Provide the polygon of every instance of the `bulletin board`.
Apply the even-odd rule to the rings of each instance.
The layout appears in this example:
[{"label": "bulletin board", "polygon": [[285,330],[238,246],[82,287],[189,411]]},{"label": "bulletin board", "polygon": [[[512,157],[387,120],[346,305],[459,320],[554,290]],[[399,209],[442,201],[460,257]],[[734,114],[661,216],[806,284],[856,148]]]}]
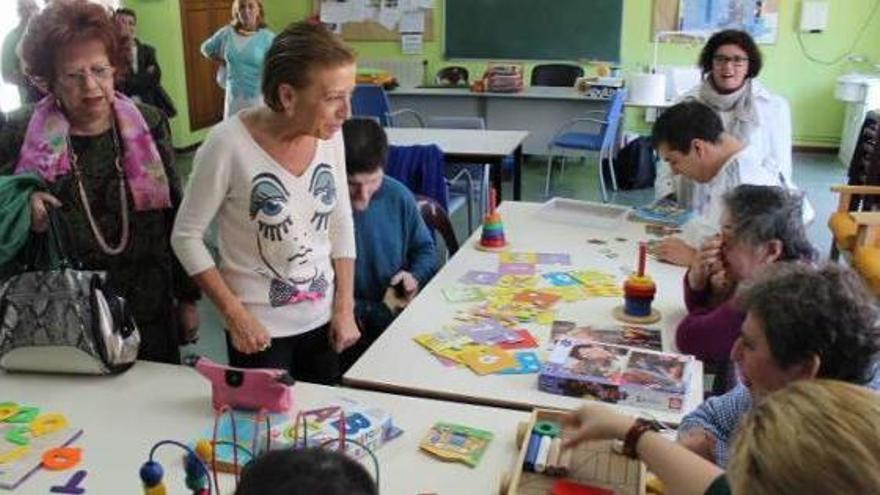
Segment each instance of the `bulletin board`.
[{"label": "bulletin board", "polygon": [[[724,29],[741,29],[750,33],[758,43],[767,44],[776,42],[778,36],[780,0],[654,0],[652,16],[652,38],[660,31],[693,31],[710,33]],[[668,41],[677,41],[673,36]]]},{"label": "bulletin board", "polygon": [[[392,30],[375,21],[364,21],[360,22],[347,22],[342,25],[342,34],[344,40],[351,41],[395,41],[399,42],[401,38],[401,32],[396,29]],[[434,9],[422,9],[425,13],[423,39],[425,41],[434,41]],[[320,7],[322,3],[336,0],[312,0],[312,13],[317,16],[320,12]],[[372,0],[377,4],[380,2],[389,2],[389,0]],[[390,0],[395,4],[397,4],[397,0]]]}]

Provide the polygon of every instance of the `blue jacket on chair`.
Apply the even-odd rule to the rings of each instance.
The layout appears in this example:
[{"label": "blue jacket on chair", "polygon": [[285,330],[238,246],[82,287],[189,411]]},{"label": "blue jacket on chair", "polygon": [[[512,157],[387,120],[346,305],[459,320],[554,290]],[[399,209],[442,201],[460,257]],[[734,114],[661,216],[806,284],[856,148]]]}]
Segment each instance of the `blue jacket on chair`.
[{"label": "blue jacket on chair", "polygon": [[444,171],[445,165],[443,153],[437,145],[415,145],[411,146],[390,146],[385,172],[405,185],[415,194],[430,197],[448,211],[448,192]]}]

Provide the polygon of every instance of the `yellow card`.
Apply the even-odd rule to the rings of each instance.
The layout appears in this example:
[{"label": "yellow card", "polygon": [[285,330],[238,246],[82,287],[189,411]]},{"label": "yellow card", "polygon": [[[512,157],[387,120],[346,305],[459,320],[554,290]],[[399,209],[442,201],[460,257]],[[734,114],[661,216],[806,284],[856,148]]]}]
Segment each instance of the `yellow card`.
[{"label": "yellow card", "polygon": [[538,283],[538,278],[531,275],[516,275],[508,274],[500,277],[496,285],[499,287],[507,288],[528,289],[536,287]]},{"label": "yellow card", "polygon": [[499,262],[502,264],[516,263],[537,264],[538,258],[536,253],[532,252],[503,252],[499,254]]},{"label": "yellow card", "polygon": [[471,338],[467,336],[450,329],[444,329],[440,331],[432,333],[421,334],[414,337],[415,341],[433,353],[438,354],[443,351],[452,348],[459,348],[474,342]]},{"label": "yellow card", "polygon": [[506,351],[493,347],[484,347],[481,349],[471,349],[461,354],[460,356],[464,363],[476,373],[482,375],[494,373],[510,368],[518,366],[518,362],[514,356]]},{"label": "yellow card", "polygon": [[535,320],[538,324],[545,325],[551,325],[556,318],[556,311],[544,311],[537,314]]},{"label": "yellow card", "polygon": [[463,354],[477,352],[485,352],[484,349],[490,349],[486,346],[475,343],[470,343],[458,348],[447,348],[435,353],[439,356],[446,358],[461,364],[466,364],[462,356]]},{"label": "yellow card", "polygon": [[575,302],[583,300],[587,298],[587,295],[584,291],[583,287],[579,286],[564,286],[560,287],[551,287],[542,289],[543,291],[552,293],[558,295],[566,302]]},{"label": "yellow card", "polygon": [[586,287],[583,289],[586,294],[592,297],[622,297],[624,294],[622,289],[617,285],[597,285],[590,287]]},{"label": "yellow card", "polygon": [[574,277],[580,281],[583,285],[587,286],[607,284],[617,284],[617,280],[615,276],[611,274],[597,270],[578,270],[569,273]]}]

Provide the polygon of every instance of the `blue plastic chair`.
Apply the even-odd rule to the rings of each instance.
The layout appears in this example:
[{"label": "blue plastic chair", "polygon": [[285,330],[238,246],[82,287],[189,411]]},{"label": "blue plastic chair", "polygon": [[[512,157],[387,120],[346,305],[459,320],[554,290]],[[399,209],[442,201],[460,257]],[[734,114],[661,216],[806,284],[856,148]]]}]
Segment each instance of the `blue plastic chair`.
[{"label": "blue plastic chair", "polygon": [[396,111],[392,111],[390,102],[385,91],[381,86],[369,84],[357,84],[353,93],[351,103],[353,116],[358,117],[365,117],[377,119],[380,124],[384,127],[399,127],[399,117],[403,115],[411,115],[418,125],[418,127],[424,127],[424,120],[419,113],[411,109],[401,109]]},{"label": "blue plastic chair", "polygon": [[[468,220],[468,235],[474,230],[473,217],[482,218],[488,206],[490,169],[489,164],[461,164],[457,166],[447,166],[455,172],[447,179],[450,195],[450,211],[455,211],[459,206],[458,201],[463,200],[467,202]],[[427,126],[431,128],[460,129],[485,129],[485,120],[481,117],[438,116],[427,118]],[[473,207],[474,203],[478,205],[476,216]]]},{"label": "blue plastic chair", "polygon": [[[558,129],[548,144],[548,157],[545,190],[545,196],[549,196],[553,162],[555,148],[599,152],[599,157],[598,171],[603,203],[608,201],[605,181],[603,171],[603,164],[607,162],[610,169],[613,190],[617,192],[617,184],[614,169],[614,155],[616,150],[617,138],[622,120],[624,105],[626,98],[626,89],[619,89],[611,99],[606,110],[589,111],[586,115],[595,114],[604,114],[601,119],[593,117],[582,117],[569,120]],[[572,130],[584,123],[589,123],[599,127],[598,132],[592,133]],[[564,172],[565,159],[564,155],[562,164]]]}]

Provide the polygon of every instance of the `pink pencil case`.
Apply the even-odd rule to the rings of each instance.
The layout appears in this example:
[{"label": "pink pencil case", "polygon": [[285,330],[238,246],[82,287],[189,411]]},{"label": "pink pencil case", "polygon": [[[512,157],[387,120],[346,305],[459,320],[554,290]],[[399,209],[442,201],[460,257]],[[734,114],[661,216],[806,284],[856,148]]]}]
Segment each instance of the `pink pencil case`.
[{"label": "pink pencil case", "polygon": [[289,411],[293,404],[292,387],[294,380],[286,371],[279,369],[257,368],[251,369],[230,367],[216,363],[206,358],[197,356],[190,356],[185,359],[185,364],[192,366],[212,384],[212,400],[214,409],[219,410],[226,406],[234,409],[257,410],[264,410],[270,413],[279,413]]}]

